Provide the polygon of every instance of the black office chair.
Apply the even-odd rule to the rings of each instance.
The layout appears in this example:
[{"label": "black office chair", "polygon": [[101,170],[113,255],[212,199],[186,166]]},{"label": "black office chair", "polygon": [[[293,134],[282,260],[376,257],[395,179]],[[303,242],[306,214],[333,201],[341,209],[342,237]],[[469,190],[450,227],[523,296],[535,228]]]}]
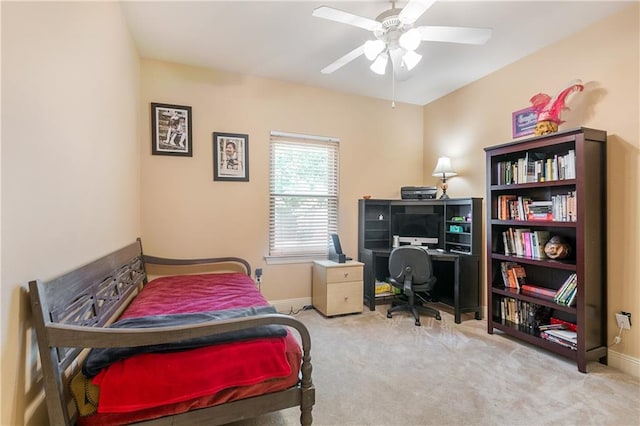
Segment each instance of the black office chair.
[{"label": "black office chair", "polygon": [[387,310],[387,317],[392,319],[392,313],[399,311],[411,311],[415,319],[415,325],[420,327],[420,313],[435,315],[436,320],[441,320],[440,312],[435,309],[416,302],[416,297],[423,303],[428,302],[417,293],[428,293],[433,290],[437,279],[433,274],[431,257],[426,250],[416,246],[401,246],[392,251],[389,258],[390,283],[403,291],[408,300],[392,301],[392,307]]}]

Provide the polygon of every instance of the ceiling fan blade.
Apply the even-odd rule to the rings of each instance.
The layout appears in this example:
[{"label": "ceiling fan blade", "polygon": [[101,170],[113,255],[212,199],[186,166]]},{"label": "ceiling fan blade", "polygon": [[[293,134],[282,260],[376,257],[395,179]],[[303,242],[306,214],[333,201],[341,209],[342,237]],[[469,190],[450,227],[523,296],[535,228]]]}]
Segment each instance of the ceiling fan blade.
[{"label": "ceiling fan blade", "polygon": [[449,42],[453,43],[474,44],[478,45],[486,43],[490,38],[492,34],[492,29],[486,28],[454,27],[446,26],[423,26],[418,27],[422,41],[428,41]]},{"label": "ceiling fan blade", "polygon": [[340,68],[364,54],[364,44],[363,44],[345,55],[323,69],[322,68],[321,73],[325,74],[329,74],[334,72]]},{"label": "ceiling fan blade", "polygon": [[315,9],[314,8],[312,15],[318,17],[350,25],[372,31],[381,28],[380,22],[364,17],[359,16],[337,9],[326,6],[321,6]]},{"label": "ceiling fan blade", "polygon": [[402,10],[399,14],[398,18],[402,23],[407,24],[411,24],[417,20],[428,9],[434,4],[436,0],[410,0],[406,6]]}]

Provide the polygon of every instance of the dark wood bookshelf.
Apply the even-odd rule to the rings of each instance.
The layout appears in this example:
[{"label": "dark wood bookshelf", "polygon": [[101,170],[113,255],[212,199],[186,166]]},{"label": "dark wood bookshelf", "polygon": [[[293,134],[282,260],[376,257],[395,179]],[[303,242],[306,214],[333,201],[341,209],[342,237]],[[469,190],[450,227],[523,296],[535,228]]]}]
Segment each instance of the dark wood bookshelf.
[{"label": "dark wood bookshelf", "polygon": [[[488,333],[500,332],[572,360],[576,363],[579,371],[586,373],[589,360],[607,364],[606,307],[606,131],[593,129],[578,128],[486,148],[487,198],[486,214],[487,246],[486,268],[487,276],[487,314]],[[555,195],[575,193],[575,220],[539,220],[506,220],[499,214],[500,208],[498,197],[508,195],[527,197],[536,201],[550,201]],[[560,260],[505,254],[503,235],[509,228],[536,231],[548,231],[550,236],[559,235],[570,243],[572,252],[568,258]],[[528,307],[543,307],[552,316],[577,325],[577,343],[573,349],[545,339],[537,328],[540,324],[528,317],[516,324],[504,318],[502,300]],[[505,286],[501,270],[501,262],[513,262],[523,266],[532,284],[557,291],[571,274],[576,274],[577,280],[576,302],[571,306],[562,305],[549,298]],[[535,159],[550,160],[558,171],[552,180],[537,181],[541,178],[531,173]],[[514,180],[514,163],[521,167],[527,165],[527,171]],[[568,164],[573,168],[570,173],[557,169]],[[506,167],[510,174],[503,174]]]}]

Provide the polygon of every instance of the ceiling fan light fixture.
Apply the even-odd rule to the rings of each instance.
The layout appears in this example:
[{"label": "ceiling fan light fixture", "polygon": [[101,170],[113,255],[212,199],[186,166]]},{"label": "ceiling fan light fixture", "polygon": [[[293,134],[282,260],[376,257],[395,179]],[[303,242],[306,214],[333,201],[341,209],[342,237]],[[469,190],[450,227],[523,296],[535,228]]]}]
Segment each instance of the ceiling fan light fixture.
[{"label": "ceiling fan light fixture", "polygon": [[412,51],[408,51],[403,55],[402,60],[403,64],[405,65],[408,71],[412,70],[420,61],[422,59],[422,55],[416,53],[416,52]]},{"label": "ceiling fan light fixture", "polygon": [[402,34],[399,38],[399,45],[403,48],[408,51],[413,51],[417,49],[420,44],[421,40],[421,35],[420,31],[416,28],[412,28]]},{"label": "ceiling fan light fixture", "polygon": [[381,40],[368,40],[364,45],[364,52],[367,59],[372,61],[386,48],[385,43]]},{"label": "ceiling fan light fixture", "polygon": [[385,53],[383,53],[378,56],[370,67],[371,70],[375,73],[380,75],[384,75],[385,74],[388,61],[388,55]]}]

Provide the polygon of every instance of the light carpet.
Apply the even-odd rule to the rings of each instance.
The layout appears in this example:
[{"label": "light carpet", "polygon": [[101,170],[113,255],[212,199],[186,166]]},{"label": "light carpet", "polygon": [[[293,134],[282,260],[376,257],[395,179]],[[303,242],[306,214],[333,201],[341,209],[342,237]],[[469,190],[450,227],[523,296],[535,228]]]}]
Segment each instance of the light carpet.
[{"label": "light carpet", "polygon": [[[404,425],[602,425],[623,426],[640,425],[640,380],[617,370],[595,362],[589,363],[589,374],[580,373],[575,363],[499,333],[488,335],[485,320],[475,320],[472,315],[464,315],[462,324],[455,324],[452,312],[445,307],[436,305],[441,310],[442,321],[422,315],[422,327],[415,327],[413,318],[407,313],[396,313],[392,319],[386,318],[387,305],[379,305],[375,311],[366,310],[361,314],[326,318],[315,310],[303,311],[296,315],[309,329],[312,341],[311,354],[316,401],[313,411],[313,425]],[[299,425],[299,409],[292,408],[232,424],[235,426]]]}]

